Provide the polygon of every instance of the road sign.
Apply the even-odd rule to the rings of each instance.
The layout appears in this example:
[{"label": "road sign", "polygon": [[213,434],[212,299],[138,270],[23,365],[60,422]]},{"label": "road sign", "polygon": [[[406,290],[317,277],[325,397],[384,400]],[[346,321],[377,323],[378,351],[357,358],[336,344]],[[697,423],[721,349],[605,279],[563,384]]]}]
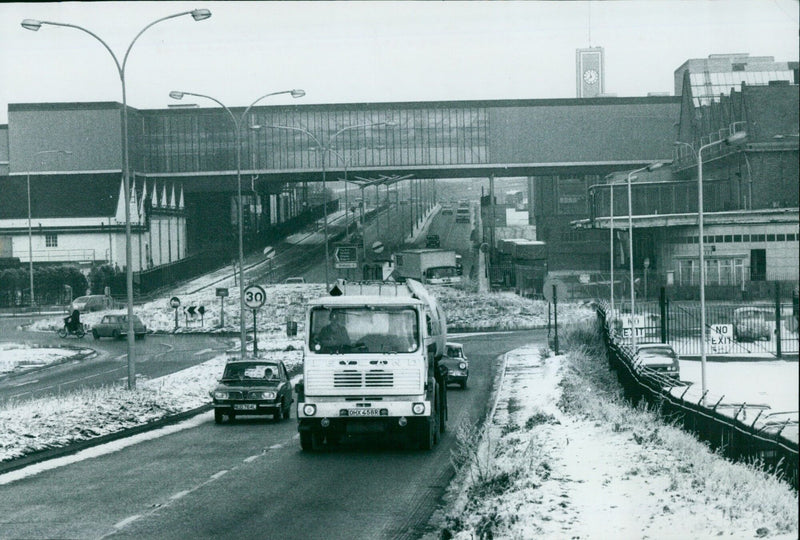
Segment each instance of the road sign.
[{"label": "road sign", "polygon": [[712,324],[707,337],[710,345],[711,352],[716,353],[729,353],[733,343],[733,324]]},{"label": "road sign", "polygon": [[358,257],[357,246],[337,246],[334,251],[334,267],[338,269],[354,269],[358,267]]},{"label": "road sign", "polygon": [[543,295],[548,302],[553,302],[553,287],[555,284],[557,299],[562,302],[567,300],[567,290],[565,284],[559,280],[555,279],[548,279],[545,280],[543,287]]},{"label": "road sign", "polygon": [[264,248],[263,253],[265,255],[265,259],[268,260],[274,257],[276,253],[274,248],[270,246],[268,246]]},{"label": "road sign", "polygon": [[170,307],[174,308],[178,308],[179,307],[181,303],[179,298],[177,297],[172,297],[170,300]]},{"label": "road sign", "polygon": [[216,296],[219,297],[225,297],[229,296],[229,293],[228,288],[216,288]]},{"label": "road sign", "polygon": [[244,301],[246,306],[254,310],[260,308],[265,303],[266,297],[266,292],[261,286],[255,285],[249,285],[244,291]]},{"label": "road sign", "polygon": [[372,249],[375,254],[381,254],[384,250],[384,245],[383,243],[379,241],[375,241],[371,246]]}]

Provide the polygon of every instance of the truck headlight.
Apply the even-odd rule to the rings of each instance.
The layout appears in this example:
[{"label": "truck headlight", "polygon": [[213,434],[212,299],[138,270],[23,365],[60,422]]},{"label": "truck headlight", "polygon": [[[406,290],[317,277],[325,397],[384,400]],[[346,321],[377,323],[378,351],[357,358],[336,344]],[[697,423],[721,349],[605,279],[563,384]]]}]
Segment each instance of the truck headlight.
[{"label": "truck headlight", "polygon": [[305,404],[303,408],[303,412],[305,416],[314,416],[316,412],[316,406],[312,404]]},{"label": "truck headlight", "polygon": [[417,415],[423,414],[425,410],[425,406],[424,403],[414,403],[412,406],[412,412]]},{"label": "truck headlight", "polygon": [[228,394],[227,392],[219,391],[215,391],[214,394],[214,398],[216,399],[223,400],[228,399]]},{"label": "truck headlight", "polygon": [[467,365],[466,362],[460,362],[458,366],[459,366],[459,369],[463,370],[467,369]]}]

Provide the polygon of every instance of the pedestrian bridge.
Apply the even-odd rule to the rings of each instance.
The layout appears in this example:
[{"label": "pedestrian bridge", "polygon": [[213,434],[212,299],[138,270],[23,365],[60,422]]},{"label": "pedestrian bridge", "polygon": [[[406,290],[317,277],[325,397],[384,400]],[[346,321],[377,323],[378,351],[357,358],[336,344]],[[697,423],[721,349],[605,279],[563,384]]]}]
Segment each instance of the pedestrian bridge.
[{"label": "pedestrian bridge", "polygon": [[[681,100],[677,97],[654,97],[431,102],[254,107],[248,115],[242,136],[242,171],[249,179],[256,175],[259,183],[320,182],[325,170],[329,180],[348,174],[352,176],[402,176],[426,179],[601,174],[643,166],[654,161],[671,159]],[[227,112],[217,108],[134,111],[135,121],[136,175],[152,179],[182,178],[185,191],[227,191],[235,187],[237,167],[236,140]]]}]

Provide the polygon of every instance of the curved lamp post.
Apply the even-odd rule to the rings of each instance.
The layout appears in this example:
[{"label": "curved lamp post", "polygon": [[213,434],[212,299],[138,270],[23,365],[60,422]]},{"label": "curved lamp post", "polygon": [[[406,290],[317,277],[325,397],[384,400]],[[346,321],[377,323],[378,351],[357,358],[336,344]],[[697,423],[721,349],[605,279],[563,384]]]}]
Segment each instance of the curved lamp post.
[{"label": "curved lamp post", "polygon": [[244,111],[238,119],[231,110],[218,99],[208,95],[183,91],[170,91],[169,96],[174,99],[179,100],[188,95],[208,99],[220,105],[228,115],[234,126],[236,150],[238,217],[238,252],[239,274],[240,311],[240,350],[241,358],[244,359],[246,354],[246,334],[244,288],[244,261],[243,238],[243,211],[241,171],[241,145],[242,137],[241,128],[251,108],[259,102],[267,97],[284,94],[289,94],[294,98],[299,98],[305,96],[305,91],[301,89],[294,89],[268,93],[254,100]]},{"label": "curved lamp post", "polygon": [[[31,222],[32,218],[31,211],[31,198],[30,175],[30,170],[28,170],[27,177],[27,208],[28,218],[29,270],[30,284],[31,306],[35,306],[34,281],[33,263],[32,250],[32,226]],[[44,150],[34,153],[33,158],[40,155],[50,154],[71,155],[71,151],[58,149],[60,150]]]},{"label": "curved lamp post", "polygon": [[307,129],[293,126],[275,125],[265,125],[266,128],[296,131],[304,134],[313,140],[320,152],[321,158],[324,218],[325,270],[325,275],[326,291],[329,285],[329,253],[328,230],[328,216],[326,182],[326,154],[332,151],[332,144],[339,135],[350,130],[382,126],[394,126],[397,124],[392,121],[382,121],[384,122],[367,123],[352,125],[343,127],[330,136],[325,143]]},{"label": "curved lamp post", "polygon": [[701,363],[701,381],[702,401],[705,405],[706,387],[706,320],[705,297],[705,274],[703,204],[703,168],[702,153],[705,149],[722,144],[729,146],[735,146],[743,144],[747,137],[747,132],[739,131],[723,139],[701,146],[697,152],[698,178],[698,234],[700,278],[700,312],[701,339],[700,343]]},{"label": "curved lamp post", "polygon": [[201,21],[211,17],[211,12],[207,9],[196,9],[189,11],[181,12],[157,19],[144,27],[134,38],[129,45],[121,63],[109,45],[93,32],[83,27],[74,24],[26,19],[21,22],[21,26],[28,30],[37,31],[44,25],[72,28],[82,31],[100,42],[113,58],[121,82],[123,107],[122,124],[123,170],[122,174],[124,187],[126,251],[126,280],[128,325],[127,340],[128,374],[128,389],[135,389],[135,373],[133,305],[132,247],[131,242],[130,205],[130,195],[128,132],[127,105],[125,74],[125,70],[130,52],[133,46],[142,34],[157,23],[190,14],[195,21]]},{"label": "curved lamp post", "polygon": [[628,241],[629,245],[629,261],[630,283],[631,317],[631,325],[632,345],[633,353],[635,354],[637,345],[635,321],[635,302],[634,279],[633,250],[632,236],[633,234],[631,184],[635,174],[644,171],[652,171],[662,167],[664,162],[657,162],[644,167],[629,172],[627,176],[628,221],[629,235]]}]

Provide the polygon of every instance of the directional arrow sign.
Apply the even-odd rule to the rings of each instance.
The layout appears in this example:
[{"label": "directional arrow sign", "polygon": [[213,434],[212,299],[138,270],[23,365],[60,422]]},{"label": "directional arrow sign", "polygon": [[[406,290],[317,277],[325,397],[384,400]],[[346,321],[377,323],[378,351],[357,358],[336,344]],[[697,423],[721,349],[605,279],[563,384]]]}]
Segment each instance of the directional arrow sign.
[{"label": "directional arrow sign", "polygon": [[195,306],[190,306],[185,310],[190,314],[188,315],[194,316],[196,308]]},{"label": "directional arrow sign", "polygon": [[358,253],[357,252],[357,246],[338,246],[334,251],[334,266],[337,268],[357,268]]}]

